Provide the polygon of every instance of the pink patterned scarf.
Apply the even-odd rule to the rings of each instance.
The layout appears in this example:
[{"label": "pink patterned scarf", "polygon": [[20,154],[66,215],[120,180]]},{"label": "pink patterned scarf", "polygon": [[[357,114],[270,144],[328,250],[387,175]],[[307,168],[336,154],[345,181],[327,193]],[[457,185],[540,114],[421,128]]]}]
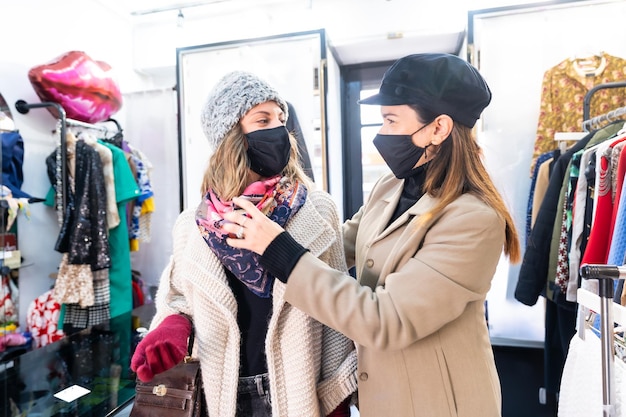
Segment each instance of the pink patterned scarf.
[{"label": "pink patterned scarf", "polygon": [[[236,209],[231,201],[223,202],[210,190],[196,210],[196,222],[204,239],[223,265],[247,286],[252,292],[261,297],[266,298],[270,296],[274,277],[261,267],[259,261],[260,256],[249,250],[234,248],[226,243],[227,234],[220,228],[226,221],[222,214]],[[252,183],[244,191],[242,196],[252,202],[272,220],[283,227],[305,202],[307,195],[307,188],[298,182],[292,182],[286,177],[276,176],[265,180]]]}]

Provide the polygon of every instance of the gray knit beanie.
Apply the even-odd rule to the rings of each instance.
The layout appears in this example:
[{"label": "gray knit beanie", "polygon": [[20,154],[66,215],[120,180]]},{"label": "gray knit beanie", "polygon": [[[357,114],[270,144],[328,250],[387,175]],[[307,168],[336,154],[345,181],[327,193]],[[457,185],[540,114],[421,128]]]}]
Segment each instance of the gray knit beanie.
[{"label": "gray knit beanie", "polygon": [[281,108],[285,114],[285,121],[288,116],[288,109],[287,104],[273,87],[255,75],[244,71],[233,71],[225,76],[213,87],[206,100],[201,112],[201,122],[203,130],[212,148],[216,149],[228,133],[250,109],[259,104],[269,101],[275,101]]}]

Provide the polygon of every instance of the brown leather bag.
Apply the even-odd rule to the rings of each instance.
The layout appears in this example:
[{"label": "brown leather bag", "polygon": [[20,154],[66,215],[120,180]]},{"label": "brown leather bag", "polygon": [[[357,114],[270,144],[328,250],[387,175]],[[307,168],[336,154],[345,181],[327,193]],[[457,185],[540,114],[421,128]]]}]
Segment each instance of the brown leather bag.
[{"label": "brown leather bag", "polygon": [[137,380],[135,399],[129,417],[207,417],[208,415],[203,389],[199,359],[192,358],[192,351],[194,340],[194,329],[192,323],[192,329],[188,344],[188,354],[183,361],[172,368],[154,376],[152,380],[148,382]]}]

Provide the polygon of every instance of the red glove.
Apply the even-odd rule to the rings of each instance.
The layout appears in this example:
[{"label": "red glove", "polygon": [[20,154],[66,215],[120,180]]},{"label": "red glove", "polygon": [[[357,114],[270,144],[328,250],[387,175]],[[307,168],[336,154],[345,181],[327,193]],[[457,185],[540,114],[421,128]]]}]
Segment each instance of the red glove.
[{"label": "red glove", "polygon": [[350,396],[343,401],[343,402],[339,404],[335,410],[330,413],[327,417],[350,417],[351,414],[350,409]]},{"label": "red glove", "polygon": [[167,317],[154,329],[148,333],[146,335],[137,346],[131,361],[131,369],[136,372],[139,379],[144,382],[150,381],[155,375],[171,368],[182,361],[187,353],[188,341],[192,329],[190,320],[183,315],[175,314]]}]

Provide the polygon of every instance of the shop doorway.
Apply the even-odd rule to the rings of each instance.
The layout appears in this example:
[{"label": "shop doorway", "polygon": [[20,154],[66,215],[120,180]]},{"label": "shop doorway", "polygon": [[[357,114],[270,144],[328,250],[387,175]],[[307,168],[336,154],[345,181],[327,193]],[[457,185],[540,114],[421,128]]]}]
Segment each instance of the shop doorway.
[{"label": "shop doorway", "polygon": [[381,63],[362,64],[351,66],[345,66],[341,68],[342,84],[342,112],[344,116],[343,148],[344,162],[343,182],[344,198],[344,218],[348,219],[355,213],[367,198],[376,180],[389,170],[377,151],[372,142],[382,123],[379,106],[362,106],[358,104],[358,100],[373,94],[378,90],[384,72],[391,66],[393,62],[379,62]]}]

